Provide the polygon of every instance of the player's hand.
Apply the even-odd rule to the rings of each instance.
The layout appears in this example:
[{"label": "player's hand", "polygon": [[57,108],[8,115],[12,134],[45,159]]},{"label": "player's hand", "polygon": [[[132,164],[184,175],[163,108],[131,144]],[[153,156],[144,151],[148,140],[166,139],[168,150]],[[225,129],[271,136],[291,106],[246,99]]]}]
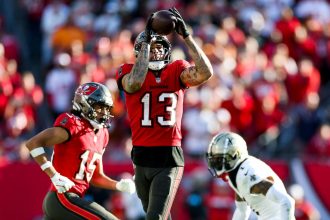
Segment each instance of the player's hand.
[{"label": "player's hand", "polygon": [[58,173],[56,173],[52,178],[51,176],[51,180],[53,184],[59,193],[63,193],[67,191],[75,185],[71,180],[66,177],[61,175]]},{"label": "player's hand", "polygon": [[116,185],[117,190],[131,194],[135,193],[136,190],[134,181],[130,179],[121,179]]},{"label": "player's hand", "polygon": [[182,17],[178,11],[175,7],[173,7],[168,10],[176,17],[176,20],[175,31],[184,38],[184,39],[190,35],[190,34],[184,21]]},{"label": "player's hand", "polygon": [[153,31],[152,30],[152,24],[154,13],[152,13],[148,18],[145,29],[146,41],[148,43],[150,43],[152,38]]}]

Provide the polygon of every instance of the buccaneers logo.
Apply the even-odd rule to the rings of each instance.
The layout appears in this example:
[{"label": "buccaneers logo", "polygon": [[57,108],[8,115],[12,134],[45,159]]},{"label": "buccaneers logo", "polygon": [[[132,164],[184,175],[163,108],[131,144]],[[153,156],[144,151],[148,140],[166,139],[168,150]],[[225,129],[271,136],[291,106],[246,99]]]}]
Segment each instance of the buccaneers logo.
[{"label": "buccaneers logo", "polygon": [[96,85],[84,85],[84,86],[79,88],[77,92],[78,94],[85,95],[89,95],[91,94],[98,89],[98,86]]}]

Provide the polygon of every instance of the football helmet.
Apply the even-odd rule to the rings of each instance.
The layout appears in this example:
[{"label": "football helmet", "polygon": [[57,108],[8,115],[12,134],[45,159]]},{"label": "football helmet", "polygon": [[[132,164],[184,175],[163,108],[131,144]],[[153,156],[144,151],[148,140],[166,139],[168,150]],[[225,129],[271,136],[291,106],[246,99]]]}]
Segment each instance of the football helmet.
[{"label": "football helmet", "polygon": [[[152,36],[151,44],[153,44],[157,43],[162,45],[163,49],[162,54],[156,57],[158,58],[156,59],[150,59],[148,68],[157,71],[162,69],[170,62],[171,56],[171,44],[167,38],[166,36],[160,35],[153,33]],[[144,31],[143,30],[136,38],[134,45],[134,52],[136,56],[139,54],[141,48],[142,42],[146,42],[146,35]]]},{"label": "football helmet", "polygon": [[223,174],[229,172],[233,170],[248,156],[247,145],[244,139],[239,135],[235,133],[231,132],[225,132],[217,135],[213,138],[209,145],[208,150],[206,154],[207,161],[209,170],[214,177],[219,177]]},{"label": "football helmet", "polygon": [[[75,92],[73,103],[73,110],[79,113],[83,117],[88,120],[95,129],[98,129],[104,127],[110,127],[111,121],[113,117],[111,114],[111,110],[113,106],[113,101],[109,89],[105,86],[99,83],[94,82],[91,82],[80,85]],[[106,109],[105,112],[98,112],[95,108],[99,106],[103,107],[101,109]]]}]

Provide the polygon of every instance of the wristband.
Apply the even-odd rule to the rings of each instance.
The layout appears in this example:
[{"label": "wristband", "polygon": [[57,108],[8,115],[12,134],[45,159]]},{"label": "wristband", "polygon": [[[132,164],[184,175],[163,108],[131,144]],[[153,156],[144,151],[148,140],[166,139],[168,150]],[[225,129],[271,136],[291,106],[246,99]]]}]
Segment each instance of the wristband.
[{"label": "wristband", "polygon": [[48,168],[52,166],[52,163],[49,161],[46,162],[40,166],[43,171]]},{"label": "wristband", "polygon": [[36,157],[42,154],[45,154],[45,151],[43,147],[40,147],[36,148],[30,151],[30,153],[32,157]]}]

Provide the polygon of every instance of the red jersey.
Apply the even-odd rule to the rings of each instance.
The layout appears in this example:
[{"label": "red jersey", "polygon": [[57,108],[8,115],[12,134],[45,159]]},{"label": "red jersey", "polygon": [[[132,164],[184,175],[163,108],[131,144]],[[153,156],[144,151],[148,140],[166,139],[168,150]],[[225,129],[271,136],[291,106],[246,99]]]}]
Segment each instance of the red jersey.
[{"label": "red jersey", "polygon": [[[70,133],[70,139],[63,143],[55,145],[52,160],[53,165],[60,174],[68,178],[76,184],[68,191],[76,193],[81,196],[84,195],[89,186],[89,183],[97,164],[102,160],[102,156],[109,139],[109,134],[106,128],[99,129],[97,133],[94,132],[93,128],[87,120],[68,113],[63,113],[58,116],[54,124],[54,127],[62,127]],[[55,187],[52,184],[52,190],[56,191]]]},{"label": "red jersey", "polygon": [[[188,68],[190,65],[187,61],[181,60],[177,60],[167,65],[162,71],[158,79],[150,70],[147,74],[146,78],[140,90],[134,93],[129,93],[125,92],[125,100],[132,133],[132,140],[133,146],[181,146],[181,141],[182,137],[181,130],[181,122],[183,110],[183,101],[185,88],[180,79],[180,75],[184,69]],[[130,72],[134,64],[125,64],[121,66],[116,75],[119,88],[122,88],[121,80],[124,75],[130,73]]]}]

